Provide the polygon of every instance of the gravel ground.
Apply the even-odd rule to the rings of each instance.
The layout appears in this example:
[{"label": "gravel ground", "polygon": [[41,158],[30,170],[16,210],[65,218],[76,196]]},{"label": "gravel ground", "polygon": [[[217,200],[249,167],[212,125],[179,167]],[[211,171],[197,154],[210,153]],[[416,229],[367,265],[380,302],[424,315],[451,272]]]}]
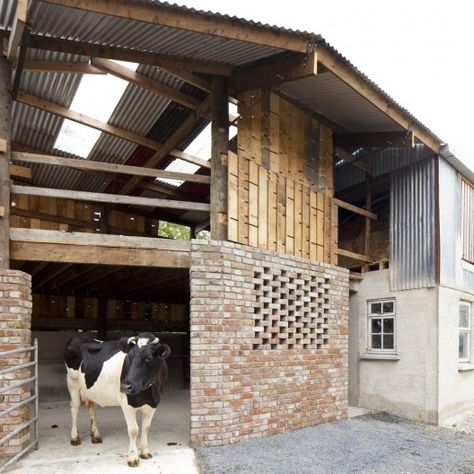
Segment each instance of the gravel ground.
[{"label": "gravel ground", "polygon": [[385,414],[379,413],[302,429],[281,435],[242,442],[231,446],[198,449],[197,454],[202,474],[256,474],[351,473],[447,473],[474,474],[474,437],[439,429],[432,426],[419,425]]}]

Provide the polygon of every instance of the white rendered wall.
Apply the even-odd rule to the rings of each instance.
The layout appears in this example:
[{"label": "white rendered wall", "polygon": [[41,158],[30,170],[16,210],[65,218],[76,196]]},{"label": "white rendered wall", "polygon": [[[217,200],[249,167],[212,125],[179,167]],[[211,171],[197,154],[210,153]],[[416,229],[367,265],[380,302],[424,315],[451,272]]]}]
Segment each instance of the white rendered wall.
[{"label": "white rendered wall", "polygon": [[[448,419],[461,415],[465,412],[474,409],[474,370],[458,370],[461,368],[474,369],[474,364],[458,364],[458,318],[459,304],[460,300],[474,302],[474,294],[451,289],[444,287],[439,287],[439,323],[440,327],[439,334],[439,423],[441,424]],[[474,362],[474,342],[471,336],[471,361]]]},{"label": "white rendered wall", "polygon": [[[437,423],[437,288],[396,291],[389,291],[389,270],[364,273],[364,279],[359,283],[358,292],[350,295],[350,319],[354,324],[357,320],[358,334],[350,334],[349,364],[350,380],[349,388],[351,401],[357,400],[360,407],[388,412],[415,420]],[[399,360],[367,360],[363,358],[367,350],[367,301],[382,298],[396,298],[396,350]],[[354,340],[358,336],[358,344]]]}]

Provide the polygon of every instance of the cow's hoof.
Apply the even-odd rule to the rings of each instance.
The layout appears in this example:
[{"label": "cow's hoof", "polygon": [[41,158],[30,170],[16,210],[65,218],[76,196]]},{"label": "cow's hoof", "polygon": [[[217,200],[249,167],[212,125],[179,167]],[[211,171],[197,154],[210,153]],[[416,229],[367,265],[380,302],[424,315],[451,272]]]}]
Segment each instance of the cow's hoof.
[{"label": "cow's hoof", "polygon": [[128,460],[128,465],[131,467],[137,467],[139,463],[139,459],[137,458],[138,459]]},{"label": "cow's hoof", "polygon": [[101,437],[100,436],[98,437],[93,437],[92,435],[91,440],[91,442],[94,444],[99,444],[103,442]]},{"label": "cow's hoof", "polygon": [[141,452],[139,456],[141,457],[139,458],[146,459],[151,459],[153,457],[151,453],[147,452]]},{"label": "cow's hoof", "polygon": [[72,438],[70,441],[71,445],[76,446],[77,446],[81,444],[81,441],[79,437],[75,438]]}]

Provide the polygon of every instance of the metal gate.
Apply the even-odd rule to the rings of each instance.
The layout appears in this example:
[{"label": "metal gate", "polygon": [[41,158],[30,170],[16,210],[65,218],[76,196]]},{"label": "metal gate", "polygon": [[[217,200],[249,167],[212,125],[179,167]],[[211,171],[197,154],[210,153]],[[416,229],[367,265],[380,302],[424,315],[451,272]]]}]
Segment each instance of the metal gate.
[{"label": "metal gate", "polygon": [[[24,353],[31,352],[31,361],[26,363],[9,367],[0,371],[0,377],[32,366],[31,377],[9,384],[0,388],[0,395],[8,394],[12,390],[27,384],[31,384],[32,388],[32,393],[30,397],[17,403],[12,404],[2,411],[0,411],[0,426],[2,417],[3,417],[26,405],[31,404],[33,408],[30,411],[30,419],[16,428],[0,439],[0,447],[4,445],[11,439],[25,429],[33,425],[33,429],[30,429],[30,443],[10,459],[0,461],[0,472],[2,472],[10,465],[16,461],[32,449],[38,449],[38,416],[39,412],[38,397],[38,343],[36,338],[32,347],[0,352],[0,363],[1,358]],[[9,381],[3,380],[4,383]]]}]

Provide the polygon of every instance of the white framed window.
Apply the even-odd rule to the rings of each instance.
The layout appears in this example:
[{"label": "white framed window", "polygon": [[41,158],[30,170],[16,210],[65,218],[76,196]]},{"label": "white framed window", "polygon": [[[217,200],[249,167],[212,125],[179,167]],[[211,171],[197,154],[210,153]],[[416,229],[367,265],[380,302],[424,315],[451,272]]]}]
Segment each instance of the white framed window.
[{"label": "white framed window", "polygon": [[396,339],[395,300],[389,300],[385,299],[368,302],[368,350],[371,352],[385,352],[394,353],[396,348]]},{"label": "white framed window", "polygon": [[459,362],[469,362],[471,358],[471,303],[467,302],[460,302],[459,307],[459,316],[458,327],[459,331],[458,354]]}]

